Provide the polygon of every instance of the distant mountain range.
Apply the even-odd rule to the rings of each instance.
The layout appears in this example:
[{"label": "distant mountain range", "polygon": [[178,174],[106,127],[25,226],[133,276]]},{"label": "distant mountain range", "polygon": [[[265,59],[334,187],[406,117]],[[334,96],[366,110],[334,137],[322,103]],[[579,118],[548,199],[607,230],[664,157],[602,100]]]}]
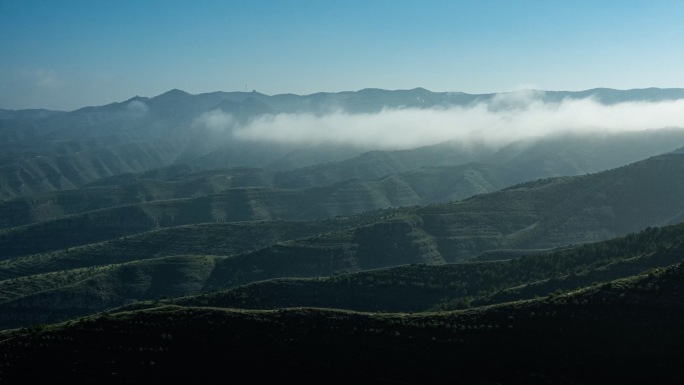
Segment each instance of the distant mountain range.
[{"label": "distant mountain range", "polygon": [[[195,95],[178,90],[173,90],[152,98],[137,97],[124,101],[96,107],[87,107],[69,112],[38,110],[0,110],[0,185],[0,197],[8,198],[34,193],[82,187],[101,178],[133,172],[141,172],[180,163],[191,164],[196,170],[232,167],[265,167],[275,170],[286,170],[353,157],[374,148],[343,145],[301,146],[268,142],[239,142],[221,129],[216,130],[199,123],[216,111],[229,114],[234,121],[243,123],[260,116],[276,113],[298,113],[323,114],[338,110],[354,113],[370,113],[389,108],[443,108],[492,101],[498,94],[435,93],[420,89],[397,91],[367,89],[356,92],[322,93],[302,96],[289,94],[270,96],[254,92],[217,92]],[[589,98],[608,104],[629,101],[658,101],[684,99],[684,89],[649,89],[635,90],[596,89],[578,92],[545,92],[534,96],[545,102]],[[492,155],[492,149],[484,148],[464,148],[449,155],[431,155],[434,159],[428,162],[417,153],[409,155],[402,167],[373,173],[376,177],[429,165],[459,165],[474,161],[481,161]],[[633,151],[599,152],[604,159],[613,158],[610,168],[684,146],[682,139],[669,141],[670,148],[634,137]],[[577,173],[583,171],[575,159],[569,160]],[[508,154],[521,148],[530,144],[521,143],[508,150]],[[552,168],[541,176],[550,176],[558,170]],[[632,155],[625,163],[625,155]],[[598,171],[595,165],[590,171]]]}]

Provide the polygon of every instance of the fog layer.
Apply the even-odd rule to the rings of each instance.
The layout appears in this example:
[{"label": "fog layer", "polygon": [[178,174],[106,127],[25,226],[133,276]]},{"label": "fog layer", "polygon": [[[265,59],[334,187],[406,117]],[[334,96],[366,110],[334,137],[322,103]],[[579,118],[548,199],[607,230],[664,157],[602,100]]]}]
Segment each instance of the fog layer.
[{"label": "fog layer", "polygon": [[[604,105],[593,99],[569,99],[556,103],[544,102],[542,92],[527,91],[509,94],[496,95],[493,99],[464,107],[422,109],[416,108],[388,109],[372,114],[351,114],[344,111],[338,111],[324,115],[286,113],[263,115],[244,125],[233,127],[233,135],[238,139],[250,141],[271,141],[293,144],[314,144],[332,142],[388,149],[402,149],[433,144],[450,140],[466,142],[481,141],[494,145],[503,145],[523,138],[544,136],[548,134],[569,132],[576,133],[611,133],[661,128],[684,127],[684,99],[660,102],[629,102],[610,105]],[[234,121],[227,114],[217,111],[203,119],[210,126],[226,126]]]}]

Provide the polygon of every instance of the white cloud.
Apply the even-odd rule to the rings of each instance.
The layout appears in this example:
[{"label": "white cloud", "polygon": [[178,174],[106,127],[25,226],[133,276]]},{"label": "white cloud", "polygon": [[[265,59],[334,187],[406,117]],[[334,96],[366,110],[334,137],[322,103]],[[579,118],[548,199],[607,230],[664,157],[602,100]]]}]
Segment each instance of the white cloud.
[{"label": "white cloud", "polygon": [[133,100],[126,105],[126,110],[130,113],[136,116],[141,116],[146,114],[149,110],[148,106],[143,102],[139,100]]},{"label": "white cloud", "polygon": [[[371,114],[352,114],[340,111],[321,116],[309,114],[279,114],[262,116],[234,130],[234,136],[239,139],[254,141],[273,141],[294,144],[314,144],[326,142],[334,142],[390,149],[401,149],[433,144],[449,140],[463,141],[482,140],[493,145],[503,145],[520,139],[564,132],[595,133],[605,133],[642,130],[669,127],[684,127],[684,99],[660,102],[629,102],[610,105],[604,105],[592,99],[568,99],[558,103],[543,102],[540,91],[525,90],[496,96],[490,101],[464,107],[425,109],[390,109]],[[220,118],[213,117],[206,120],[220,122]]]},{"label": "white cloud", "polygon": [[230,130],[234,126],[235,120],[231,114],[224,112],[219,109],[217,109],[212,111],[204,113],[197,118],[193,121],[193,126],[207,128],[215,132],[224,132]]},{"label": "white cloud", "polygon": [[537,90],[527,88],[529,89],[521,89],[513,92],[499,93],[495,94],[491,101],[487,105],[490,110],[500,110],[505,109],[509,110],[514,109],[522,109],[530,107],[534,103],[539,102],[544,95],[544,91]]}]

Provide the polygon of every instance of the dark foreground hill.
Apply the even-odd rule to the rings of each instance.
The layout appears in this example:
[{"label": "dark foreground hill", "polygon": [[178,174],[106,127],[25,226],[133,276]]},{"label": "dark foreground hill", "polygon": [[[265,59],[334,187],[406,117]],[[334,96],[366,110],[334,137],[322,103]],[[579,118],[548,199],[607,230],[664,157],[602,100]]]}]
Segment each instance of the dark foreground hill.
[{"label": "dark foreground hill", "polygon": [[684,317],[684,266],[680,263],[671,267],[554,297],[451,313],[399,314],[370,314],[308,308],[257,311],[169,306],[139,311],[105,314],[59,325],[4,333],[0,342],[0,379],[5,383],[34,383],[59,378],[64,381],[107,383],[255,381],[408,383],[525,383],[538,384],[679,383],[684,377],[684,332],[681,327]]}]

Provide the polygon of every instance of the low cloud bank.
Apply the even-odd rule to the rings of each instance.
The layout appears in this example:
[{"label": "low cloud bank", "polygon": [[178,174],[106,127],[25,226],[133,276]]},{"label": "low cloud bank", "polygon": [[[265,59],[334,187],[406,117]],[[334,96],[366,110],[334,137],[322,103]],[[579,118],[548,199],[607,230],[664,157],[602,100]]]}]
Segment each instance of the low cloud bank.
[{"label": "low cloud bank", "polygon": [[193,126],[198,127],[203,127],[208,129],[214,132],[225,132],[233,128],[235,124],[235,120],[231,114],[226,113],[219,109],[218,109],[201,114],[193,123]]},{"label": "low cloud bank", "polygon": [[138,100],[133,100],[126,105],[126,111],[131,114],[135,116],[142,116],[146,115],[149,111],[149,109],[147,105],[143,102]]},{"label": "low cloud bank", "polygon": [[674,127],[684,127],[684,99],[659,102],[629,102],[610,105],[605,105],[593,99],[569,99],[556,103],[544,102],[541,92],[528,91],[509,94],[497,95],[492,100],[464,107],[422,109],[412,108],[384,110],[378,113],[362,114],[352,114],[340,111],[321,116],[310,114],[285,114],[263,115],[242,126],[235,126],[231,115],[216,111],[203,115],[199,120],[204,126],[217,130],[227,130],[230,126],[235,138],[248,141],[269,141],[292,144],[314,145],[320,143],[339,143],[386,149],[401,149],[422,146],[452,140],[464,142],[478,141],[497,146],[521,139],[557,133],[612,133]]}]

